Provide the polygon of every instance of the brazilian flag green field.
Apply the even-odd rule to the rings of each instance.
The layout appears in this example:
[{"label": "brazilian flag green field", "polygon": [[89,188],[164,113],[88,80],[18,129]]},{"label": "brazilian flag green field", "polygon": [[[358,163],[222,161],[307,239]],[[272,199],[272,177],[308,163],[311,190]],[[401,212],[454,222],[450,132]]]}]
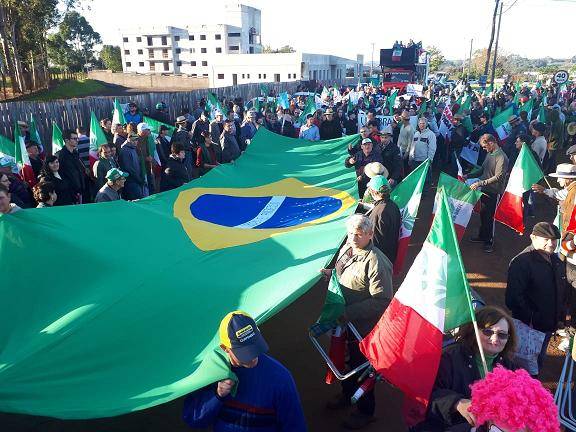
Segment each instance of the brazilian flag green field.
[{"label": "brazilian flag green field", "polygon": [[261,324],[299,297],[319,279],[319,270],[331,259],[345,233],[344,219],[354,211],[357,195],[354,170],[343,167],[348,145],[357,142],[358,136],[315,142],[285,138],[260,128],[245,154],[236,163],[219,166],[204,176],[180,188],[135,202],[120,201],[88,205],[24,210],[12,215],[0,215],[0,392],[0,411],[73,419],[112,416],[164,403],[222,378],[230,373],[214,353],[219,322],[228,312],[239,309],[252,314]]}]

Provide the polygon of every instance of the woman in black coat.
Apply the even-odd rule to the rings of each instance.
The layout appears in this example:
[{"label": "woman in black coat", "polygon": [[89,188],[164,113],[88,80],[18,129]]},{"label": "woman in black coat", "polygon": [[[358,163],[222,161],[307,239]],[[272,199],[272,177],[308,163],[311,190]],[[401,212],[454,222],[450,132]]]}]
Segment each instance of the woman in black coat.
[{"label": "woman in black coat", "polygon": [[[456,337],[456,342],[445,349],[442,355],[435,384],[432,391],[425,421],[412,428],[414,432],[469,431],[474,424],[474,418],[468,411],[471,401],[471,394],[470,385],[485,376],[478,349],[473,324],[469,323],[461,327]],[[490,305],[476,311],[476,316],[482,345],[489,372],[497,365],[501,365],[509,369],[515,369],[512,360],[516,344],[516,335],[512,318],[506,312],[499,308]]]},{"label": "woman in black coat", "polygon": [[167,160],[161,179],[161,191],[165,191],[177,188],[190,181],[192,177],[188,166],[184,163],[185,155],[184,147],[180,142],[176,142],[171,145],[171,153]]},{"label": "woman in black coat", "polygon": [[76,200],[71,188],[67,181],[61,177],[58,171],[60,163],[58,158],[53,155],[46,157],[39,175],[39,180],[45,182],[49,182],[53,184],[57,195],[57,199],[53,206],[59,206],[76,204]]}]

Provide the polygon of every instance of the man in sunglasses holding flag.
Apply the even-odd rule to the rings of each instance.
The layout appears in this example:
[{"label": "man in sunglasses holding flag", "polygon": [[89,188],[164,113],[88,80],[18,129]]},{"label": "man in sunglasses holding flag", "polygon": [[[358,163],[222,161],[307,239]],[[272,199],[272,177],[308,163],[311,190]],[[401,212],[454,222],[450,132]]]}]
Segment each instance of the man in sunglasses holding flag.
[{"label": "man in sunglasses holding flag", "polygon": [[560,234],[558,228],[549,222],[539,222],[534,227],[530,236],[531,244],[510,261],[508,273],[506,293],[506,305],[512,311],[512,316],[535,330],[545,333],[545,337],[541,352],[538,358],[538,367],[540,371],[545,356],[548,343],[553,332],[564,325],[568,308],[568,295],[565,266],[555,253]]}]

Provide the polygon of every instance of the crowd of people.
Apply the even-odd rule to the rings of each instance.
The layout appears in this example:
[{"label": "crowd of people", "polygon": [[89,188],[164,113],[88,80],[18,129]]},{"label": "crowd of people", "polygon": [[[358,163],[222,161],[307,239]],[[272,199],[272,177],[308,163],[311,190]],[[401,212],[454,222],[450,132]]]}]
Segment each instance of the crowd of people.
[{"label": "crowd of people", "polygon": [[[44,148],[30,139],[26,122],[18,122],[36,178],[25,182],[5,159],[0,159],[0,213],[11,214],[22,208],[67,205],[118,200],[136,200],[158,192],[174,189],[222,164],[234,162],[246,150],[260,127],[284,136],[312,141],[358,135],[358,142],[343,151],[342,164],[356,172],[359,194],[368,213],[352,215],[347,224],[347,241],[338,254],[334,267],[321,270],[328,279],[335,272],[347,305],[340,322],[352,321],[362,336],[367,335],[393,298],[392,267],[398,251],[398,234],[402,222],[399,208],[390,198],[393,189],[413,170],[427,160],[433,161],[423,192],[430,193],[438,170],[471,179],[469,188],[482,190],[479,233],[470,240],[482,244],[486,253],[494,251],[494,212],[521,147],[527,145],[545,172],[558,179],[560,190],[535,184],[526,196],[526,218],[532,216],[536,193],[542,195],[544,205],[558,206],[563,222],[559,228],[548,222],[536,222],[530,235],[531,244],[510,261],[506,292],[507,311],[491,305],[476,310],[481,346],[477,344],[472,325],[463,326],[443,355],[426,417],[413,431],[485,430],[493,424],[505,430],[511,419],[482,413],[482,404],[475,404],[470,385],[486,377],[479,350],[483,349],[489,373],[499,373],[500,366],[512,371],[523,368],[537,378],[551,337],[557,330],[569,334],[576,311],[576,244],[570,228],[576,196],[576,89],[506,84],[499,89],[475,90],[462,83],[456,89],[433,83],[420,95],[401,95],[370,85],[355,89],[342,87],[322,92],[321,103],[309,111],[308,94],[291,96],[288,108],[260,99],[247,102],[238,99],[221,101],[222,110],[208,110],[205,101],[170,120],[166,104],[158,104],[149,117],[176,127],[170,137],[168,126],[160,126],[155,148],[160,160],[156,162],[148,145],[151,130],[137,104],[129,103],[125,124],[113,124],[108,118],[100,121],[109,143],[99,146],[99,160],[90,167],[85,130],[64,130],[64,149],[44,158]],[[226,317],[220,329],[221,346],[228,356],[234,372],[245,384],[234,394],[234,381],[224,380],[189,395],[183,418],[193,427],[213,426],[216,431],[307,430],[291,373],[265,353],[268,348],[253,319],[238,310]],[[514,355],[520,338],[515,331],[520,322],[545,336],[535,361],[519,362]],[[367,390],[343,425],[349,429],[362,429],[373,421],[376,403],[373,390]],[[341,395],[326,404],[328,409],[339,410],[348,407],[359,383],[353,378],[343,382]],[[513,106],[507,138],[500,140],[492,123],[494,116]],[[554,420],[526,414],[522,430],[553,430]],[[348,339],[348,367],[353,368],[365,361],[353,336]],[[470,141],[481,145],[476,165],[459,156]],[[527,374],[519,373],[516,377],[541,396],[539,384]],[[522,417],[522,402],[503,392],[502,404],[515,404],[516,416]],[[543,416],[550,413],[551,400],[540,400]],[[565,153],[569,163],[558,163]],[[546,421],[553,429],[540,428]],[[321,87],[311,87],[312,92],[320,92]]]}]

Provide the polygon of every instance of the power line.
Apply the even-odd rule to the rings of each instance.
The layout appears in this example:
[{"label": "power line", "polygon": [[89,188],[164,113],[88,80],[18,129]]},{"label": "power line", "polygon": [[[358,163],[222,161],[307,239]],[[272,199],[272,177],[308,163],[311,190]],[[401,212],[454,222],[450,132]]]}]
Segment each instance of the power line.
[{"label": "power line", "polygon": [[504,12],[501,13],[504,14],[510,10],[517,2],[519,0],[515,0]]}]

